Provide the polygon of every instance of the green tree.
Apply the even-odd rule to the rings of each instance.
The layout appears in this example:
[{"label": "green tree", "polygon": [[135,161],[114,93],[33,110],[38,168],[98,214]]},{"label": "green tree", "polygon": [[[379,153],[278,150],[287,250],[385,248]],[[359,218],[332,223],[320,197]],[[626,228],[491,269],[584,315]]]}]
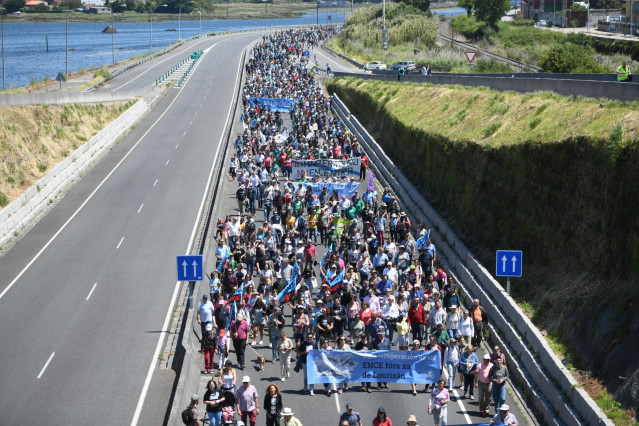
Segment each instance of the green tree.
[{"label": "green tree", "polygon": [[595,52],[593,48],[574,44],[569,43],[556,44],[540,59],[539,64],[545,72],[562,73],[606,73],[610,71],[596,62],[593,58]]},{"label": "green tree", "polygon": [[479,21],[486,22],[492,29],[498,30],[497,24],[506,13],[511,8],[509,0],[475,0],[475,15]]},{"label": "green tree", "polygon": [[12,13],[18,11],[24,7],[26,3],[26,0],[6,0],[3,5],[6,10],[8,13]]},{"label": "green tree", "polygon": [[458,3],[459,7],[466,9],[467,16],[470,18],[472,14],[472,11],[475,5],[475,0],[459,0]]},{"label": "green tree", "polygon": [[617,9],[622,8],[622,2],[619,0],[592,0],[590,5],[592,10],[593,9]]},{"label": "green tree", "polygon": [[428,11],[428,10],[430,6],[430,0],[400,0],[400,2],[414,7],[424,12]]},{"label": "green tree", "polygon": [[48,12],[52,9],[45,3],[42,3],[35,6],[34,10],[38,12]]},{"label": "green tree", "polygon": [[63,0],[60,4],[60,9],[65,10],[74,10],[82,7],[82,4],[80,0]]}]

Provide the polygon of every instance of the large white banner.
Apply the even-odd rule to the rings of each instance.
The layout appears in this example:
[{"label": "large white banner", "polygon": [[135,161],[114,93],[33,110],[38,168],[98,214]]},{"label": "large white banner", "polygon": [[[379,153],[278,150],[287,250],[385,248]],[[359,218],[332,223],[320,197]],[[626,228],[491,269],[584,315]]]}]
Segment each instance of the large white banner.
[{"label": "large white banner", "polygon": [[309,160],[293,160],[292,165],[292,174],[294,179],[298,179],[302,177],[303,172],[306,172],[306,176],[312,177],[316,174],[321,177],[327,178],[332,177],[347,177],[354,176],[359,177],[360,173],[360,167],[361,161],[359,157],[342,160],[327,159]]}]

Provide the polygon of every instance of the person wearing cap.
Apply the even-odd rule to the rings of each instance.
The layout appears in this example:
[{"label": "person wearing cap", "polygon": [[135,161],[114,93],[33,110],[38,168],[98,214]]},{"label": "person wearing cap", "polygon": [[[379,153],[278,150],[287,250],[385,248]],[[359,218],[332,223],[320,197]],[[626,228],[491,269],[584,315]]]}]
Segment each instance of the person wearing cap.
[{"label": "person wearing cap", "polygon": [[249,326],[242,313],[239,313],[235,321],[232,321],[229,330],[232,340],[234,349],[236,353],[237,361],[239,365],[239,369],[243,371],[245,364],[245,356],[246,344],[250,330]]},{"label": "person wearing cap", "polygon": [[432,391],[428,406],[428,413],[433,415],[433,421],[435,426],[445,426],[447,423],[447,411],[448,403],[450,400],[450,396],[449,391],[444,387],[445,383],[444,379],[439,379],[436,386]]},{"label": "person wearing cap", "polygon": [[255,426],[256,422],[256,418],[259,413],[258,393],[255,387],[250,384],[250,377],[246,374],[242,379],[242,385],[235,391],[236,409],[245,425],[249,420],[250,426]]},{"label": "person wearing cap", "polygon": [[499,408],[505,402],[506,386],[506,381],[509,375],[507,367],[503,363],[501,358],[497,357],[494,364],[490,370],[488,377],[492,383],[492,394],[496,412],[499,412]]},{"label": "person wearing cap", "polygon": [[285,407],[280,413],[282,417],[281,417],[279,425],[282,426],[302,426],[302,423],[295,416],[294,418],[294,414],[290,408],[286,407]]},{"label": "person wearing cap", "polygon": [[213,328],[217,328],[213,314],[214,309],[213,305],[209,299],[209,294],[205,292],[202,296],[202,299],[198,306],[197,313],[197,320],[201,327],[201,334],[202,338],[201,343],[201,348],[203,351],[204,345],[204,336],[206,329],[207,324],[211,324]]},{"label": "person wearing cap", "polygon": [[507,404],[503,404],[495,415],[491,420],[490,424],[501,425],[517,426],[518,422],[514,414],[509,412],[509,407]]},{"label": "person wearing cap", "polygon": [[200,426],[201,424],[199,418],[199,414],[198,405],[200,396],[197,394],[193,394],[191,397],[191,402],[187,409],[189,413],[191,420],[189,424],[191,426]]},{"label": "person wearing cap", "polygon": [[379,407],[377,411],[377,415],[373,420],[372,424],[374,425],[372,426],[392,426],[392,422],[390,418],[388,417],[384,408],[383,407]]},{"label": "person wearing cap", "polygon": [[487,416],[490,415],[489,409],[491,394],[491,381],[489,377],[490,370],[492,369],[493,365],[490,361],[490,355],[486,353],[483,357],[483,362],[477,366],[476,371],[475,388],[478,388],[478,396],[479,410],[480,414]]},{"label": "person wearing cap", "polygon": [[408,418],[406,422],[407,426],[418,426],[417,424],[417,420],[415,415],[411,414]]},{"label": "person wearing cap", "polygon": [[449,341],[449,346],[445,349],[444,354],[444,365],[446,366],[448,374],[448,388],[452,390],[461,354],[455,338],[451,338]]},{"label": "person wearing cap", "polygon": [[205,362],[205,368],[204,372],[208,374],[212,373],[214,369],[214,357],[216,346],[216,334],[213,330],[213,324],[207,323],[205,331],[202,338],[202,346],[204,354]]},{"label": "person wearing cap", "polygon": [[354,411],[352,403],[346,403],[346,412],[342,413],[340,417],[340,423],[347,421],[348,426],[362,426],[361,417],[359,413]]},{"label": "person wearing cap", "polygon": [[218,330],[218,335],[216,339],[216,349],[215,349],[218,354],[218,369],[222,370],[225,364],[228,357],[229,351],[230,339],[229,339],[225,329],[223,328]]}]

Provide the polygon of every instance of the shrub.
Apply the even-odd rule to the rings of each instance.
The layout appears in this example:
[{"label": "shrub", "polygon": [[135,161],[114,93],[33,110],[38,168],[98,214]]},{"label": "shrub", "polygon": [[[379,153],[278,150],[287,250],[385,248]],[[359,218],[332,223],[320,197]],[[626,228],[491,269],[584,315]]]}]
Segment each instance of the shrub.
[{"label": "shrub", "polygon": [[569,10],[572,12],[585,12],[587,11],[587,7],[577,3],[573,3]]},{"label": "shrub", "polygon": [[511,25],[516,26],[534,26],[535,21],[531,19],[526,19],[522,17],[516,16],[515,16],[511,22],[510,21]]},{"label": "shrub", "polygon": [[593,57],[594,53],[594,49],[584,46],[576,45],[572,43],[555,44],[540,60],[539,64],[545,72],[564,73],[605,73],[609,71],[594,61]]},{"label": "shrub", "polygon": [[475,67],[475,71],[482,73],[509,73],[513,71],[511,67],[507,64],[493,59],[485,60],[478,61]]},{"label": "shrub", "polygon": [[481,38],[485,35],[486,29],[486,25],[482,22],[477,21],[475,17],[469,17],[465,15],[460,15],[452,19],[451,24],[452,28],[459,33],[465,37],[469,39],[477,40]]}]

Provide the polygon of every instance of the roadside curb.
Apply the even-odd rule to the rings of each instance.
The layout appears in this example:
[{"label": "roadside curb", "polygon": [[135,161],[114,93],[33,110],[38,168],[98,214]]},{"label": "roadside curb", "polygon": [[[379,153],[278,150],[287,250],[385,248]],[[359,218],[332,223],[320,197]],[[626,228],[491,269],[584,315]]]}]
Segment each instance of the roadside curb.
[{"label": "roadside curb", "polygon": [[71,187],[107,153],[149,110],[151,105],[156,102],[163,92],[155,91],[142,98],[126,111],[94,136],[87,142],[58,164],[48,173],[32,186],[22,195],[0,211],[0,246],[4,252],[28,229],[37,222],[38,218],[57,203]]}]

